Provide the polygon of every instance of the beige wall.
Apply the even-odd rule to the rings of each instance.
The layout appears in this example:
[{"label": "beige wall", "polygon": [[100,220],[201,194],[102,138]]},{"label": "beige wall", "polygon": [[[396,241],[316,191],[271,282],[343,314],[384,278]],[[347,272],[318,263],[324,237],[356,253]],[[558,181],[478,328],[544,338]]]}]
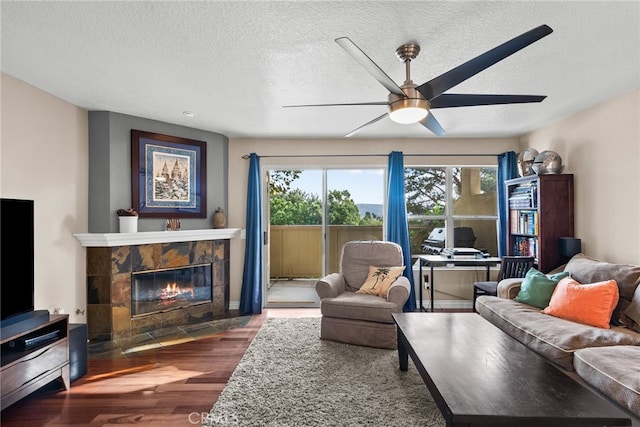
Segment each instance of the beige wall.
[{"label": "beige wall", "polygon": [[576,237],[582,238],[582,249],[585,254],[611,262],[636,264],[640,262],[640,89],[631,92],[556,122],[522,137],[522,148],[531,147],[541,151],[546,149],[556,151],[562,158],[565,165],[564,172],[575,174],[575,215]]},{"label": "beige wall", "polygon": [[[388,154],[392,151],[403,151],[405,166],[434,165],[496,165],[497,160],[495,155],[507,151],[518,151],[518,138],[480,139],[375,139],[341,138],[317,140],[271,139],[267,140],[253,139],[231,139],[229,145],[229,227],[245,228],[247,178],[249,162],[242,157],[253,152],[261,156],[260,164],[262,168],[274,168],[290,166],[327,167],[359,166],[381,167],[386,168],[388,161]],[[231,308],[237,308],[240,297],[244,255],[244,240],[234,239],[231,243]],[[314,157],[286,157],[297,155],[311,155]],[[489,154],[489,156],[469,156],[469,154]],[[344,156],[352,155],[360,157]]]},{"label": "beige wall", "polygon": [[85,251],[71,234],[87,231],[88,215],[88,115],[86,111],[5,74],[1,74],[2,101],[0,154],[1,170],[0,192],[2,197],[33,199],[35,204],[35,308],[53,310],[57,307],[64,308],[74,323],[86,323],[86,317],[75,313],[76,309],[86,310]]}]

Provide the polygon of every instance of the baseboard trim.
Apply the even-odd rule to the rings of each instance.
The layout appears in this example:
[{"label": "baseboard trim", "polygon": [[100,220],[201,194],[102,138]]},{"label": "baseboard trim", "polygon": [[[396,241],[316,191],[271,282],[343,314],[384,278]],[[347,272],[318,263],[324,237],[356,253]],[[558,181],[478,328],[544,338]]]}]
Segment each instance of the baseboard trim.
[{"label": "baseboard trim", "polygon": [[[440,300],[436,299],[434,302],[434,309],[472,309],[473,305],[472,301],[468,300]],[[423,307],[430,309],[430,300],[423,300]]]},{"label": "baseboard trim", "polygon": [[[471,309],[473,306],[472,301],[468,300],[436,300],[434,305],[436,309]],[[238,301],[230,301],[229,306],[229,310],[239,310],[240,302]],[[423,300],[423,307],[430,308],[430,300]]]}]

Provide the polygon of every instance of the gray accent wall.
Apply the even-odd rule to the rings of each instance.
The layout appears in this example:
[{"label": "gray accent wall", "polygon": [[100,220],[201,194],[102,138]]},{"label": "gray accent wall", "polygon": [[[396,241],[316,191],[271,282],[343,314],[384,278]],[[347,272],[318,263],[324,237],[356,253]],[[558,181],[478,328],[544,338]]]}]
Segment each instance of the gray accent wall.
[{"label": "gray accent wall", "polygon": [[[183,230],[213,228],[213,214],[218,207],[222,207],[227,213],[228,185],[228,138],[221,134],[123,114],[105,111],[89,112],[89,208],[88,233],[103,233],[118,232],[119,225],[116,210],[132,207],[131,164],[131,129],[174,136],[206,142],[206,167],[207,183],[206,218],[181,218],[181,226]],[[160,231],[165,229],[165,218],[140,218],[137,231]]]}]

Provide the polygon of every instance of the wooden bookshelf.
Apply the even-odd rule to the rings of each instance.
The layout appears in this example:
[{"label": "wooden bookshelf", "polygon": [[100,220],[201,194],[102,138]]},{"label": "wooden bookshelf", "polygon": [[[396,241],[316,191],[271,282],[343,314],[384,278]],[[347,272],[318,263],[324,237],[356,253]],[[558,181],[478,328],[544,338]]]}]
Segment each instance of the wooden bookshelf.
[{"label": "wooden bookshelf", "polygon": [[574,203],[573,174],[546,174],[544,175],[532,175],[509,180],[505,183],[508,197],[509,209],[507,244],[508,255],[517,256],[535,256],[537,269],[545,273],[568,261],[559,254],[558,237],[574,237]]}]

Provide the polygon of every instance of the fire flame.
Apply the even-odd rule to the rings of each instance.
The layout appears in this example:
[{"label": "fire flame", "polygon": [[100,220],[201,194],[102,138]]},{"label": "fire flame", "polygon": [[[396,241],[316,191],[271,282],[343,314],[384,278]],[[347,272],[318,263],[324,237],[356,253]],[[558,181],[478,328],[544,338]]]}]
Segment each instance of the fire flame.
[{"label": "fire flame", "polygon": [[179,287],[177,283],[173,282],[174,283],[167,283],[166,288],[162,290],[160,298],[164,300],[176,298],[180,296],[184,297],[188,294],[190,294],[190,298],[193,299],[195,298],[195,293],[193,288],[184,288]]}]

